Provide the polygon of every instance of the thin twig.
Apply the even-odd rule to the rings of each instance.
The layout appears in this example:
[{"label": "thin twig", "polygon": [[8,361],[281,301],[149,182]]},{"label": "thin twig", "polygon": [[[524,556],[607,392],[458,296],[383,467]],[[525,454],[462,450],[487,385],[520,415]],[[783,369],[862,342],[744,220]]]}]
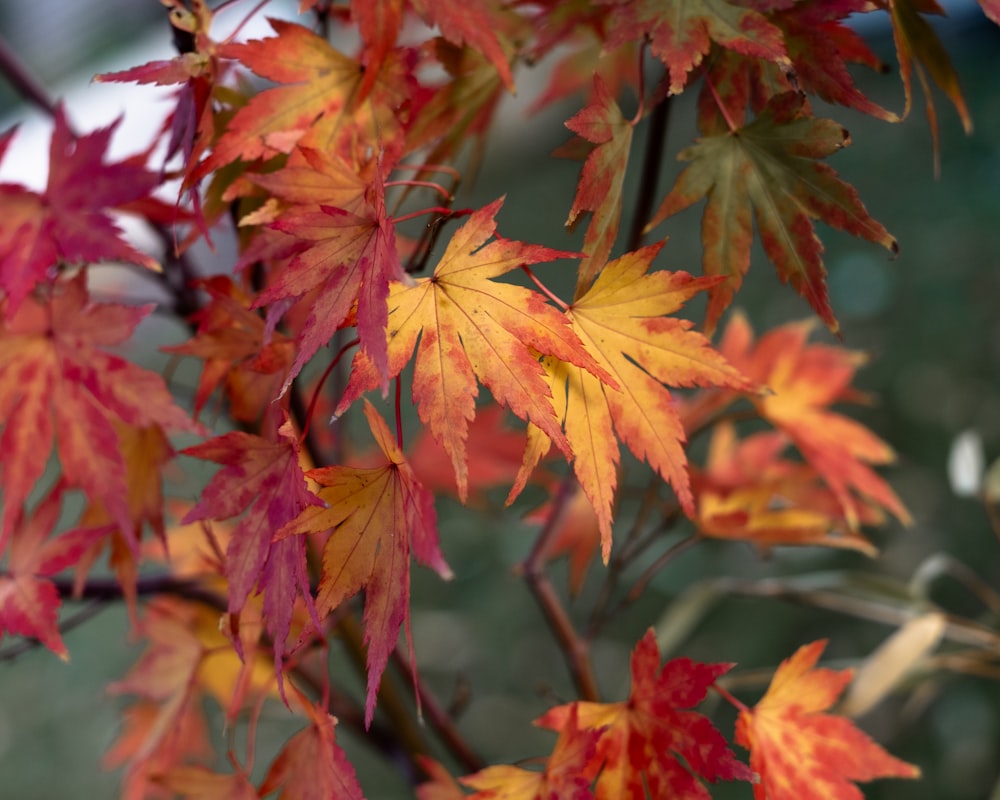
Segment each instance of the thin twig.
[{"label": "thin twig", "polygon": [[56,105],[49,96],[46,90],[2,36],[0,36],[0,73],[6,77],[16,92],[25,100],[49,116],[55,116],[56,110]]},{"label": "thin twig", "polygon": [[451,752],[468,772],[477,772],[485,766],[483,759],[471,748],[466,740],[458,730],[450,714],[442,708],[416,672],[412,661],[397,647],[393,652],[393,662],[407,679],[405,683],[412,688],[415,686],[425,716],[442,741],[446,743]]},{"label": "thin twig", "polygon": [[588,642],[578,634],[545,569],[545,560],[553,538],[575,489],[575,478],[568,472],[556,494],[550,514],[528,557],[521,565],[521,570],[527,584],[557,640],[566,662],[578,694],[585,701],[599,702],[600,695],[590,659]]}]

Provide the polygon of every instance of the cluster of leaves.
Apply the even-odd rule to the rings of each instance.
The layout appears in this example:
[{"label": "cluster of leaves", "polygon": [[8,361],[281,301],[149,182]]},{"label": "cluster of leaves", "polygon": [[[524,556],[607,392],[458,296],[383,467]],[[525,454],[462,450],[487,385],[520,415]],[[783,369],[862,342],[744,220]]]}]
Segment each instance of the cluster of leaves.
[{"label": "cluster of leaves", "polygon": [[[732,314],[716,346],[710,339],[749,267],[754,221],[766,255],[832,332],[839,327],[828,297],[816,220],[894,251],[897,243],[823,159],[850,143],[840,124],[813,116],[811,97],[896,121],[857,90],[846,67],[882,65],[844,19],[854,12],[889,12],[909,111],[913,72],[941,87],[969,125],[953,70],[924,14],[941,12],[931,0],[669,3],[653,0],[574,2],[302,0],[299,21],[269,18],[270,34],[245,41],[224,17],[241,3],[164,0],[179,54],[97,79],[172,87],[173,106],[158,142],[122,162],[107,157],[115,126],[79,134],[62,106],[30,96],[53,115],[46,190],[0,183],[0,552],[0,632],[33,637],[65,659],[59,616],[61,599],[119,592],[149,649],[114,690],[135,697],[107,763],[125,766],[125,797],[361,797],[361,786],[334,738],[334,715],[435,778],[418,790],[422,799],[466,796],[460,785],[374,715],[388,665],[407,674],[439,737],[471,774],[461,780],[478,797],[708,797],[703,781],[748,780],[757,798],[856,797],[853,781],[918,775],[829,710],[850,676],[815,667],[824,643],[808,644],[778,668],[768,693],[751,709],[717,683],[731,665],[661,660],[651,633],[632,652],[632,694],[622,703],[601,703],[585,646],[609,616],[598,608],[588,636],[578,635],[546,573],[546,560],[570,551],[574,591],[598,546],[614,577],[683,515],[697,540],[710,537],[773,545],[820,545],[876,552],[861,528],[908,511],[873,467],[892,461],[889,445],[830,406],[861,397],[851,384],[864,358],[839,346],[810,343],[810,323],[785,325],[756,339],[746,319]],[[397,646],[401,629],[409,640],[410,556],[449,578],[437,531],[435,494],[453,493],[465,503],[504,483],[510,505],[530,483],[552,494],[524,573],[565,652],[581,700],[551,710],[536,722],[560,735],[542,771],[481,765]],[[507,239],[496,233],[503,198],[475,210],[453,207],[460,165],[480,159],[498,107],[522,65],[557,60],[539,107],[585,93],[584,107],[565,123],[577,137],[564,150],[585,159],[565,225],[586,224],[581,254]],[[191,338],[164,350],[202,363],[190,411],[179,405],[163,377],[111,351],[128,342],[154,307],[101,300],[98,268],[109,260],[134,265],[168,289]],[[645,190],[632,237],[619,234],[634,130],[657,119],[682,91],[698,91],[698,141],[678,155],[686,165],[655,212]],[[217,772],[201,701],[213,697],[231,722],[248,717],[254,732],[264,703],[278,697],[305,723],[254,783],[252,749]],[[674,493],[648,537],[614,542],[623,445]],[[703,277],[654,267],[664,242],[642,246],[643,234],[702,199]],[[179,452],[220,466],[194,502],[164,507],[163,472],[174,464],[176,434],[209,437]],[[359,709],[325,668],[331,637],[349,641],[367,668],[367,698]],[[714,689],[740,710],[734,741],[750,751],[749,766],[739,761],[711,720],[694,710]],[[337,419],[359,406],[377,444],[376,455],[351,454],[340,429],[315,422],[323,407]],[[228,233],[239,244],[236,262],[209,269],[193,264],[189,245]],[[560,299],[531,268],[561,259],[578,259],[574,297]],[[127,243],[115,219],[122,213],[146,222],[164,241],[159,260]],[[407,448],[401,425],[404,382],[425,429]],[[213,437],[197,419],[214,396],[231,429]],[[702,329],[674,314],[700,292],[709,297]],[[365,395],[394,388],[395,433]],[[705,430],[712,436],[705,464],[690,464],[685,442]],[[480,384],[527,427],[511,429],[497,408],[478,402]],[[77,491],[85,501],[80,519],[65,524],[64,498]],[[356,56],[330,44],[333,29],[356,35]],[[563,478],[548,468],[553,450],[571,465]],[[749,433],[733,424],[742,414],[769,426]],[[113,586],[90,574],[107,554]],[[627,90],[639,99],[631,119],[618,104]],[[404,223],[425,217],[425,234],[411,239]],[[435,244],[458,219],[432,269]],[[518,270],[532,288],[500,279]],[[256,92],[248,88],[250,74],[270,83]],[[0,136],[0,158],[16,132]]]}]

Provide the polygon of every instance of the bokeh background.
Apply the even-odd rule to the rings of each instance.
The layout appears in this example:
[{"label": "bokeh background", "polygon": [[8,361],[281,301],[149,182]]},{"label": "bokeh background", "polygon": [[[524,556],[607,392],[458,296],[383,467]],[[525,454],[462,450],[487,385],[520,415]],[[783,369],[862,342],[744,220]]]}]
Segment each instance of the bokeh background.
[{"label": "bokeh background", "polygon": [[[908,530],[896,524],[872,533],[883,553],[877,562],[856,554],[780,550],[765,559],[743,545],[707,544],[686,553],[658,577],[644,599],[616,621],[594,648],[602,688],[610,700],[626,695],[628,651],[654,622],[673,655],[737,662],[749,700],[765,686],[757,678],[805,641],[829,637],[828,664],[855,665],[894,629],[842,613],[851,601],[918,612],[935,603],[950,613],[1000,631],[1000,620],[957,580],[937,577],[945,555],[967,566],[989,586],[1000,590],[1000,544],[978,499],[958,496],[948,483],[947,462],[957,435],[970,430],[981,439],[988,462],[1000,454],[1000,35],[972,4],[956,4],[939,29],[961,78],[976,130],[967,137],[945,97],[933,94],[941,127],[940,178],[934,174],[931,138],[920,95],[906,124],[888,125],[839,108],[827,112],[850,130],[854,144],[829,161],[901,243],[901,254],[891,261],[879,248],[824,228],[831,296],[848,345],[873,356],[857,382],[876,402],[850,411],[896,447],[900,462],[886,473],[916,519]],[[421,672],[445,701],[460,691],[469,697],[459,724],[475,747],[496,764],[547,752],[553,739],[528,722],[572,692],[561,658],[514,566],[528,553],[535,529],[521,519],[526,505],[503,513],[500,493],[490,510],[470,513],[446,498],[439,503],[443,547],[457,577],[448,585],[417,569],[413,586],[413,626]],[[103,688],[124,673],[138,653],[122,609],[110,609],[66,637],[72,660],[66,665],[40,649],[0,663],[0,797],[18,800],[115,797],[118,776],[101,770],[100,758],[118,732],[121,701]],[[88,85],[91,74],[170,55],[169,36],[159,3],[131,0],[37,1],[0,4],[0,33],[55,94],[66,97],[71,117],[85,128],[128,114],[115,143],[123,153],[142,147],[150,116],[136,111],[153,90]],[[866,786],[866,797],[970,800],[1000,796],[1000,686],[995,677],[965,674],[938,660],[860,721],[897,756],[921,765],[926,778],[918,783],[887,781]],[[571,102],[524,119],[534,78],[522,71],[523,96],[506,107],[478,178],[458,204],[479,205],[507,193],[499,230],[507,237],[569,249],[576,241],[551,225],[571,203],[579,164],[549,157],[569,136],[561,123],[578,109]],[[14,152],[0,168],[0,179],[42,183],[49,128],[0,80],[0,126],[25,118]],[[806,303],[781,283],[758,251],[739,300],[758,330],[810,315]],[[833,609],[819,610],[810,603],[734,597],[699,581],[727,576],[764,579],[846,599]],[[662,227],[671,237],[658,262],[671,269],[699,270],[699,211],[696,207]],[[370,799],[410,796],[399,777],[348,735],[341,736]],[[673,112],[661,192],[665,194],[680,168],[671,157],[693,138],[692,98],[681,97]],[[861,90],[894,111],[904,105],[899,75],[856,72]],[[263,763],[295,726],[283,708],[268,710],[257,758]],[[876,21],[862,27],[874,50],[890,65],[895,59],[889,27]],[[601,568],[595,565],[575,609],[588,609],[601,584]],[[148,348],[181,340],[183,330],[158,328]],[[720,788],[717,797],[750,797],[744,786]],[[272,13],[285,14],[294,4],[274,3]],[[564,565],[555,566],[557,585],[564,585]],[[731,725],[731,716],[719,708],[719,725]],[[961,647],[945,642],[942,652],[963,652]],[[643,152],[642,129],[633,153]]]}]

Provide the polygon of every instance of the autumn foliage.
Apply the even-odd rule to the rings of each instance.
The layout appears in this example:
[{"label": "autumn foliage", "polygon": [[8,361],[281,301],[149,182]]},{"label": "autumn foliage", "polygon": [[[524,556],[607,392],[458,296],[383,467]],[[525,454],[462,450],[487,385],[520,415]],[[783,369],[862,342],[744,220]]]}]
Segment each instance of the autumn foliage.
[{"label": "autumn foliage", "polygon": [[[757,800],[859,798],[858,781],[919,777],[919,769],[890,755],[835,709],[852,673],[817,666],[825,642],[815,641],[783,661],[755,705],[726,683],[735,665],[662,657],[652,628],[633,646],[628,696],[605,698],[588,647],[679,551],[710,538],[747,543],[763,553],[784,545],[846,548],[877,556],[864,528],[911,516],[879,469],[895,459],[890,446],[835,405],[864,399],[854,380],[866,357],[820,334],[840,329],[827,289],[818,222],[895,253],[898,244],[826,160],[851,141],[841,123],[814,115],[817,99],[897,123],[907,116],[919,84],[933,123],[932,85],[943,91],[967,128],[971,123],[952,66],[924,15],[941,11],[932,0],[759,2],[412,0],[301,1],[297,19],[268,18],[268,32],[247,38],[242,25],[267,3],[162,0],[178,54],[95,79],[169,88],[172,107],[157,140],[123,161],[107,155],[117,122],[93,132],[76,129],[72,110],[26,88],[26,99],[51,112],[49,171],[44,191],[0,182],[0,633],[32,638],[66,660],[61,627],[67,604],[93,596],[124,600],[146,652],[111,691],[128,697],[107,765],[121,768],[123,797],[362,798],[364,784],[337,743],[346,729],[403,769],[421,800],[707,798],[718,781],[741,781]],[[411,558],[449,580],[448,541],[438,535],[437,498],[536,524],[536,541],[519,569],[561,648],[577,695],[534,721],[555,734],[551,752],[523,765],[489,765],[419,677],[420,644],[410,633]],[[579,182],[549,223],[584,231],[566,250],[504,237],[501,197],[474,209],[456,204],[487,147],[503,99],[545,64],[551,75],[535,107],[576,103],[560,155],[580,158]],[[162,345],[173,364],[164,375],[133,362],[123,350],[155,308],[100,288],[100,266],[107,261],[131,265],[141,280],[158,281],[172,300],[158,308],[187,326],[186,340]],[[680,164],[670,191],[656,197],[656,173],[627,181],[637,130],[661,130],[674,95],[696,93],[698,140],[674,153]],[[814,317],[758,333],[732,304],[747,273],[755,237],[783,282],[804,298]],[[861,11],[890,17],[903,81],[901,112],[887,111],[857,90],[848,67],[883,67],[847,18]],[[206,724],[207,700],[254,735],[270,705],[296,716],[300,730],[277,752],[242,751]],[[674,269],[659,223],[682,213],[693,227],[700,212],[701,275]],[[326,666],[332,642],[343,642],[367,676],[364,697],[355,697]],[[607,577],[587,625],[569,603],[599,571]],[[118,222],[123,215],[143,222],[162,245],[149,253],[128,242]],[[230,263],[198,263],[193,244],[234,243]],[[413,693],[385,710],[379,688],[402,677]],[[211,468],[193,498],[164,481]],[[427,723],[424,745],[398,733],[419,709]],[[570,585],[556,583],[547,564],[569,553]],[[179,363],[198,365],[196,385],[187,392],[173,373]],[[719,698],[736,708],[735,729],[716,720]],[[570,269],[575,277],[566,295],[549,288]],[[685,317],[686,305],[702,297],[702,318]],[[411,405],[422,427],[403,431]],[[0,134],[0,157],[19,132]],[[635,220],[622,212],[635,194]],[[8,78],[21,68],[6,54]]]}]

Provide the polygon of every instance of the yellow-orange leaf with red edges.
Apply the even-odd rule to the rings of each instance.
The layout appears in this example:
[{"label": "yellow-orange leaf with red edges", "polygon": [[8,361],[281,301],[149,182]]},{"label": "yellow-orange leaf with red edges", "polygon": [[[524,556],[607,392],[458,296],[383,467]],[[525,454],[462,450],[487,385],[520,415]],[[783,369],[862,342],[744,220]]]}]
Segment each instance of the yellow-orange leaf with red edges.
[{"label": "yellow-orange leaf with red edges", "polygon": [[[717,279],[693,277],[685,272],[647,271],[663,243],[627,254],[605,266],[588,292],[565,311],[574,331],[603,369],[612,375],[617,387],[574,365],[547,358],[554,399],[575,456],[574,471],[598,516],[605,562],[611,550],[612,503],[617,485],[619,439],[639,458],[647,461],[674,489],[685,512],[694,515],[684,444],[685,434],[668,387],[719,386],[749,390],[754,387],[687,321],[666,316],[679,310],[687,300],[717,283]],[[533,447],[514,489],[518,488],[544,447]],[[530,433],[537,440],[539,431]]]},{"label": "yellow-orange leaf with red edges", "polygon": [[[391,285],[388,333],[389,377],[396,377],[410,359],[419,337],[412,388],[419,415],[451,457],[460,499],[465,500],[468,490],[466,447],[469,424],[476,414],[477,379],[487,386],[499,403],[536,425],[568,455],[571,448],[552,407],[551,392],[539,355],[552,355],[606,381],[614,381],[586,350],[564,316],[535,291],[491,280],[522,266],[576,255],[535,245],[500,239],[487,243],[497,227],[494,218],[503,203],[502,198],[476,211],[454,234],[432,277]],[[340,415],[360,394],[382,384],[382,376],[363,351],[354,358],[351,378],[335,413]]]},{"label": "yellow-orange leaf with red edges", "polygon": [[917,767],[893,757],[845,718],[823,713],[833,705],[853,676],[851,670],[838,671],[814,667],[826,645],[825,639],[804,646],[779,666],[767,692],[754,708],[741,711],[736,726],[736,742],[750,750],[750,766],[760,780],[754,784],[754,800],[862,800],[863,795],[853,783],[887,777],[917,778],[921,773]]},{"label": "yellow-orange leaf with red edges", "polygon": [[329,467],[312,470],[307,474],[322,487],[317,492],[327,507],[310,507],[278,531],[275,538],[333,530],[323,552],[323,570],[316,599],[319,612],[322,616],[365,588],[364,639],[368,649],[368,689],[366,705],[366,725],[371,722],[381,677],[404,622],[409,640],[410,547],[418,561],[436,570],[445,579],[452,575],[439,549],[433,498],[418,481],[384,421],[371,404],[365,401],[365,416],[386,461],[374,468]]}]

